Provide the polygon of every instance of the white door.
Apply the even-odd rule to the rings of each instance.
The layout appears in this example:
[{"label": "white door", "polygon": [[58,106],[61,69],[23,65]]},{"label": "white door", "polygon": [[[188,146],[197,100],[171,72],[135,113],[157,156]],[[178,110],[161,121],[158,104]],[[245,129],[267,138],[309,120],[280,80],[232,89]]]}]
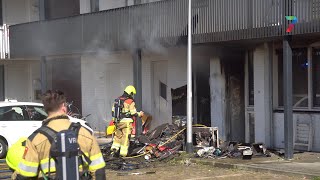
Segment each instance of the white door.
[{"label": "white door", "polygon": [[22,102],[31,101],[31,97],[29,92],[30,86],[29,75],[29,66],[23,65],[19,65],[16,64],[12,65],[7,65],[6,68],[5,92],[5,96],[8,98],[15,99]]},{"label": "white door", "polygon": [[106,108],[107,112],[107,120],[112,120],[111,111],[114,100],[118,97],[122,95],[123,91],[124,90],[121,90],[120,68],[120,64],[118,63],[110,63],[108,64],[107,65],[107,71],[106,76],[107,74],[106,81],[107,79],[107,84],[106,88],[107,88],[106,94],[107,100]]},{"label": "white door", "polygon": [[167,65],[167,61],[157,61],[152,63],[153,77],[153,115],[154,117],[151,124],[151,128],[153,128],[164,123],[170,123],[170,121],[168,115],[168,97],[167,76],[167,69],[168,69]]}]

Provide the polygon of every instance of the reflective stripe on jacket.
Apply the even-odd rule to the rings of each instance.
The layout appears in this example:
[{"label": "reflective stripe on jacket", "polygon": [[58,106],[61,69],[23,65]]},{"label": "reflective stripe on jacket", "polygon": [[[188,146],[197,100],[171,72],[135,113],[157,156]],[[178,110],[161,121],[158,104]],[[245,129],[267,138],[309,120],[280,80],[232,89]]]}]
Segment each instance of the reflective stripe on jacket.
[{"label": "reflective stripe on jacket", "polygon": [[[31,141],[27,138],[26,145],[26,149],[24,153],[23,158],[19,165],[17,169],[17,174],[27,177],[34,177],[38,175],[40,168],[46,174],[49,170],[49,154],[51,145],[47,137],[39,133]],[[82,127],[81,127],[79,131],[78,138],[78,143],[80,148],[82,152],[88,156],[91,162],[89,165],[89,170],[94,177],[94,171],[105,167],[105,163],[99,147],[97,142],[95,138],[89,131]],[[47,126],[58,132],[63,130],[67,130],[71,123],[68,119],[57,119],[49,122]],[[51,159],[50,164],[50,172],[55,172],[55,163]],[[47,118],[52,118],[51,116]]]}]

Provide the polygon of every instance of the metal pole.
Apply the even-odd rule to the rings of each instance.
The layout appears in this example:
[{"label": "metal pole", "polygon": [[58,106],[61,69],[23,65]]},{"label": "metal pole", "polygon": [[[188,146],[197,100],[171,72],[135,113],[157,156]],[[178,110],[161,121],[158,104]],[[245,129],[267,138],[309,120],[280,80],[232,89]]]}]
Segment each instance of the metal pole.
[{"label": "metal pole", "polygon": [[188,9],[188,54],[187,52],[188,58],[188,72],[187,83],[187,138],[186,149],[187,153],[191,153],[193,152],[192,133],[192,41],[191,37],[192,33],[192,16],[191,6],[192,0],[189,0]]},{"label": "metal pole", "polygon": [[292,112],[293,114],[292,105],[292,50],[290,45],[291,39],[291,35],[288,35],[284,37],[283,44],[283,69],[284,75],[283,82],[284,92],[283,90],[284,97],[283,95],[284,101],[284,133],[285,155],[285,159],[292,159],[293,157],[293,117]]}]

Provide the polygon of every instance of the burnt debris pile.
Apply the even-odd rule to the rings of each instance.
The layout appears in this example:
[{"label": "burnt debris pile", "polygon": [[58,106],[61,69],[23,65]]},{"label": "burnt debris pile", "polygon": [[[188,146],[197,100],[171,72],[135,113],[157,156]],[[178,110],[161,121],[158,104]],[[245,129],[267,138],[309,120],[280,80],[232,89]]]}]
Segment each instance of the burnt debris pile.
[{"label": "burnt debris pile", "polygon": [[204,158],[220,159],[227,158],[237,158],[250,159],[253,157],[270,157],[271,155],[263,143],[255,143],[251,144],[247,143],[240,143],[232,141],[227,141],[222,143],[219,147],[217,147],[202,145],[200,145],[204,143],[200,143],[196,146],[196,150],[195,157]]},{"label": "burnt debris pile", "polygon": [[163,124],[145,134],[138,137],[134,138],[130,141],[130,145],[129,152],[127,157],[119,157],[118,153],[114,156],[111,156],[111,149],[112,142],[110,143],[100,145],[100,147],[107,165],[107,167],[116,170],[136,169],[146,165],[151,162],[158,161],[169,160],[179,155],[179,152],[184,149],[185,139],[185,128],[174,125],[167,124]]}]

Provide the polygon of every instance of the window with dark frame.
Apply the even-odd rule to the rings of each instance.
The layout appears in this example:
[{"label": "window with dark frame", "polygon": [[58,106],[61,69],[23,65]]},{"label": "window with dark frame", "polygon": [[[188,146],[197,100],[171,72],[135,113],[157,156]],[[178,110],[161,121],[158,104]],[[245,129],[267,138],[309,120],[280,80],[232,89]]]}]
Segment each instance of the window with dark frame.
[{"label": "window with dark frame", "polygon": [[248,56],[248,86],[249,100],[248,104],[249,106],[253,106],[254,104],[254,80],[253,63],[253,51],[249,51]]},{"label": "window with dark frame", "polygon": [[160,96],[164,99],[167,100],[167,86],[163,83],[160,81],[159,80],[160,94],[159,92]]},{"label": "window with dark frame", "polygon": [[249,113],[249,142],[251,143],[255,143],[255,118],[254,113]]},{"label": "window with dark frame", "polygon": [[[293,95],[293,108],[304,108],[308,107],[308,68],[309,66],[307,56],[307,48],[297,48],[292,50],[292,65]],[[277,52],[278,58],[278,94],[279,94],[278,98],[279,106],[283,106],[283,55],[282,50],[278,50]]]},{"label": "window with dark frame", "polygon": [[47,114],[44,109],[44,107],[38,106],[27,106],[26,111],[30,120],[37,121],[42,121],[47,118],[48,115]]},{"label": "window with dark frame", "polygon": [[27,113],[24,106],[7,106],[5,107],[1,107],[0,110],[0,121],[28,121],[29,119],[27,115]]},{"label": "window with dark frame", "polygon": [[312,73],[313,77],[312,80],[313,96],[312,94],[313,100],[313,106],[316,107],[320,107],[320,48],[313,48],[312,53]]}]

